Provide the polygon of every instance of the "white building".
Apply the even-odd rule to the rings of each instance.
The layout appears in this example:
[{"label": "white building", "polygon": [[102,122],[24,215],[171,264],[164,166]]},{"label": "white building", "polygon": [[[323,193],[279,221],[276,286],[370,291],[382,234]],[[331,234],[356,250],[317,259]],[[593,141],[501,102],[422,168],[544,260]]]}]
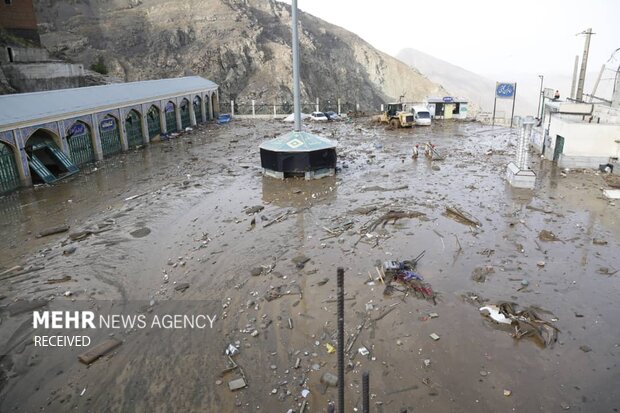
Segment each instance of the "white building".
[{"label": "white building", "polygon": [[465,100],[450,96],[443,97],[428,97],[428,108],[431,114],[434,119],[466,119],[468,112],[468,102]]},{"label": "white building", "polygon": [[554,161],[562,168],[597,168],[602,164],[610,163],[616,166],[613,171],[618,174],[620,167],[618,160],[620,153],[620,108],[615,108],[608,104],[579,103],[559,101],[546,102],[543,119],[538,133],[532,135],[532,146],[547,158]]}]

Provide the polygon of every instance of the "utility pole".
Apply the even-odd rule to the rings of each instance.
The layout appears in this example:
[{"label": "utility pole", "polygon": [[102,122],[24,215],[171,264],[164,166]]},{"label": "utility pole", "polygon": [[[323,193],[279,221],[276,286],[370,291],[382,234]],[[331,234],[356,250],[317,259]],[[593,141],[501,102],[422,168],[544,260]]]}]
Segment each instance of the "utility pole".
[{"label": "utility pole", "polygon": [[582,103],[583,99],[584,85],[586,73],[588,56],[590,44],[591,35],[594,34],[591,28],[587,28],[589,29],[579,34],[585,34],[586,36],[582,61],[578,83],[576,95],[576,100]]},{"label": "utility pole", "polygon": [[603,64],[597,78],[591,94],[589,98],[589,102],[593,102],[592,101],[596,94],[600,81],[605,69],[605,65]]},{"label": "utility pole", "polygon": [[[540,118],[538,119],[542,119],[541,108],[541,102],[543,99],[543,85],[544,75],[538,75],[538,76],[540,79],[540,89],[538,103],[537,116]],[[543,109],[544,111],[544,106]]]},{"label": "utility pole", "polygon": [[579,56],[577,55],[576,54],[575,58],[573,74],[571,86],[571,89],[570,98],[575,100],[576,94],[577,77],[579,62]]}]

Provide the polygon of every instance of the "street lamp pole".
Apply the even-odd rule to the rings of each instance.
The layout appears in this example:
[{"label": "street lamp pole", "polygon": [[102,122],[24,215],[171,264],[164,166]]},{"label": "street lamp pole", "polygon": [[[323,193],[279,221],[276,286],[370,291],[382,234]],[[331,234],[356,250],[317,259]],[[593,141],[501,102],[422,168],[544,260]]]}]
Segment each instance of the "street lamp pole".
[{"label": "street lamp pole", "polygon": [[[540,89],[538,103],[537,116],[540,118],[538,119],[542,119],[541,106],[541,101],[544,100],[543,95],[543,85],[544,75],[538,75],[538,76],[540,79]],[[544,106],[543,109],[544,111]]]}]

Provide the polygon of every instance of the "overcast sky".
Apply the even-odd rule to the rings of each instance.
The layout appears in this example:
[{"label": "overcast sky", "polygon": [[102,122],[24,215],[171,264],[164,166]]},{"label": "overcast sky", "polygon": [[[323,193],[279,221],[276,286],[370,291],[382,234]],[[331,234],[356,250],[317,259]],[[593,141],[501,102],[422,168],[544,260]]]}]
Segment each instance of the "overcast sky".
[{"label": "overcast sky", "polygon": [[[575,54],[583,55],[584,36],[575,36],[591,26],[596,34],[592,38],[587,71],[598,71],[615,49],[620,48],[620,0],[521,0],[517,1],[493,0],[453,0],[431,1],[397,0],[375,1],[345,0],[298,0],[298,8],[355,33],[378,49],[392,55],[404,48],[411,47],[483,75],[558,73],[572,75]],[[616,69],[620,63],[620,51],[614,63]],[[609,70],[605,76],[613,75]]]}]

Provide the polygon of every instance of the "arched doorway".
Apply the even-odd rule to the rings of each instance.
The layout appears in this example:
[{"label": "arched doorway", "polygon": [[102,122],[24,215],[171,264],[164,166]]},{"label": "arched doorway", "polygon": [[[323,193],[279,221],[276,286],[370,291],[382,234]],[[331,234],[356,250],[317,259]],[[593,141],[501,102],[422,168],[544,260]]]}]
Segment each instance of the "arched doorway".
[{"label": "arched doorway", "polygon": [[29,163],[29,168],[33,172],[32,179],[34,184],[39,183],[51,183],[74,173],[79,170],[73,163],[58,147],[55,143],[59,140],[57,135],[45,129],[38,129],[26,140],[25,149]]},{"label": "arched doorway", "polygon": [[168,133],[177,132],[177,124],[176,119],[175,104],[170,101],[166,105],[165,109],[165,113],[166,127]]},{"label": "arched doorway", "polygon": [[19,187],[20,183],[19,174],[15,158],[15,154],[12,147],[4,142],[0,141],[0,195],[14,190]]},{"label": "arched doorway", "polygon": [[149,109],[147,113],[147,122],[149,137],[150,140],[161,134],[161,130],[160,113],[159,109],[153,104]]},{"label": "arched doorway", "polygon": [[99,131],[103,155],[107,156],[121,152],[122,146],[118,124],[117,119],[110,115],[106,115],[99,123]]},{"label": "arched doorway", "polygon": [[210,109],[210,100],[208,95],[206,96],[205,97],[205,110],[206,120],[207,122],[211,120],[212,120]]},{"label": "arched doorway", "polygon": [[143,135],[141,117],[139,113],[135,110],[131,110],[127,115],[125,119],[125,130],[127,135],[128,147],[130,148],[134,148],[143,144]]},{"label": "arched doorway", "polygon": [[211,102],[213,113],[213,118],[215,119],[218,117],[219,113],[219,105],[217,100],[216,93],[213,93],[211,96]]},{"label": "arched doorway", "polygon": [[190,126],[191,122],[190,121],[190,113],[189,102],[186,98],[181,101],[180,107],[181,123],[182,130]]},{"label": "arched doorway", "polygon": [[193,100],[193,106],[196,122],[197,123],[202,123],[203,121],[201,108],[201,104],[202,100],[199,96],[195,96]]},{"label": "arched doorway", "polygon": [[80,121],[76,121],[67,131],[66,137],[69,149],[69,156],[75,165],[82,165],[94,161],[95,157],[90,128],[88,125]]}]

